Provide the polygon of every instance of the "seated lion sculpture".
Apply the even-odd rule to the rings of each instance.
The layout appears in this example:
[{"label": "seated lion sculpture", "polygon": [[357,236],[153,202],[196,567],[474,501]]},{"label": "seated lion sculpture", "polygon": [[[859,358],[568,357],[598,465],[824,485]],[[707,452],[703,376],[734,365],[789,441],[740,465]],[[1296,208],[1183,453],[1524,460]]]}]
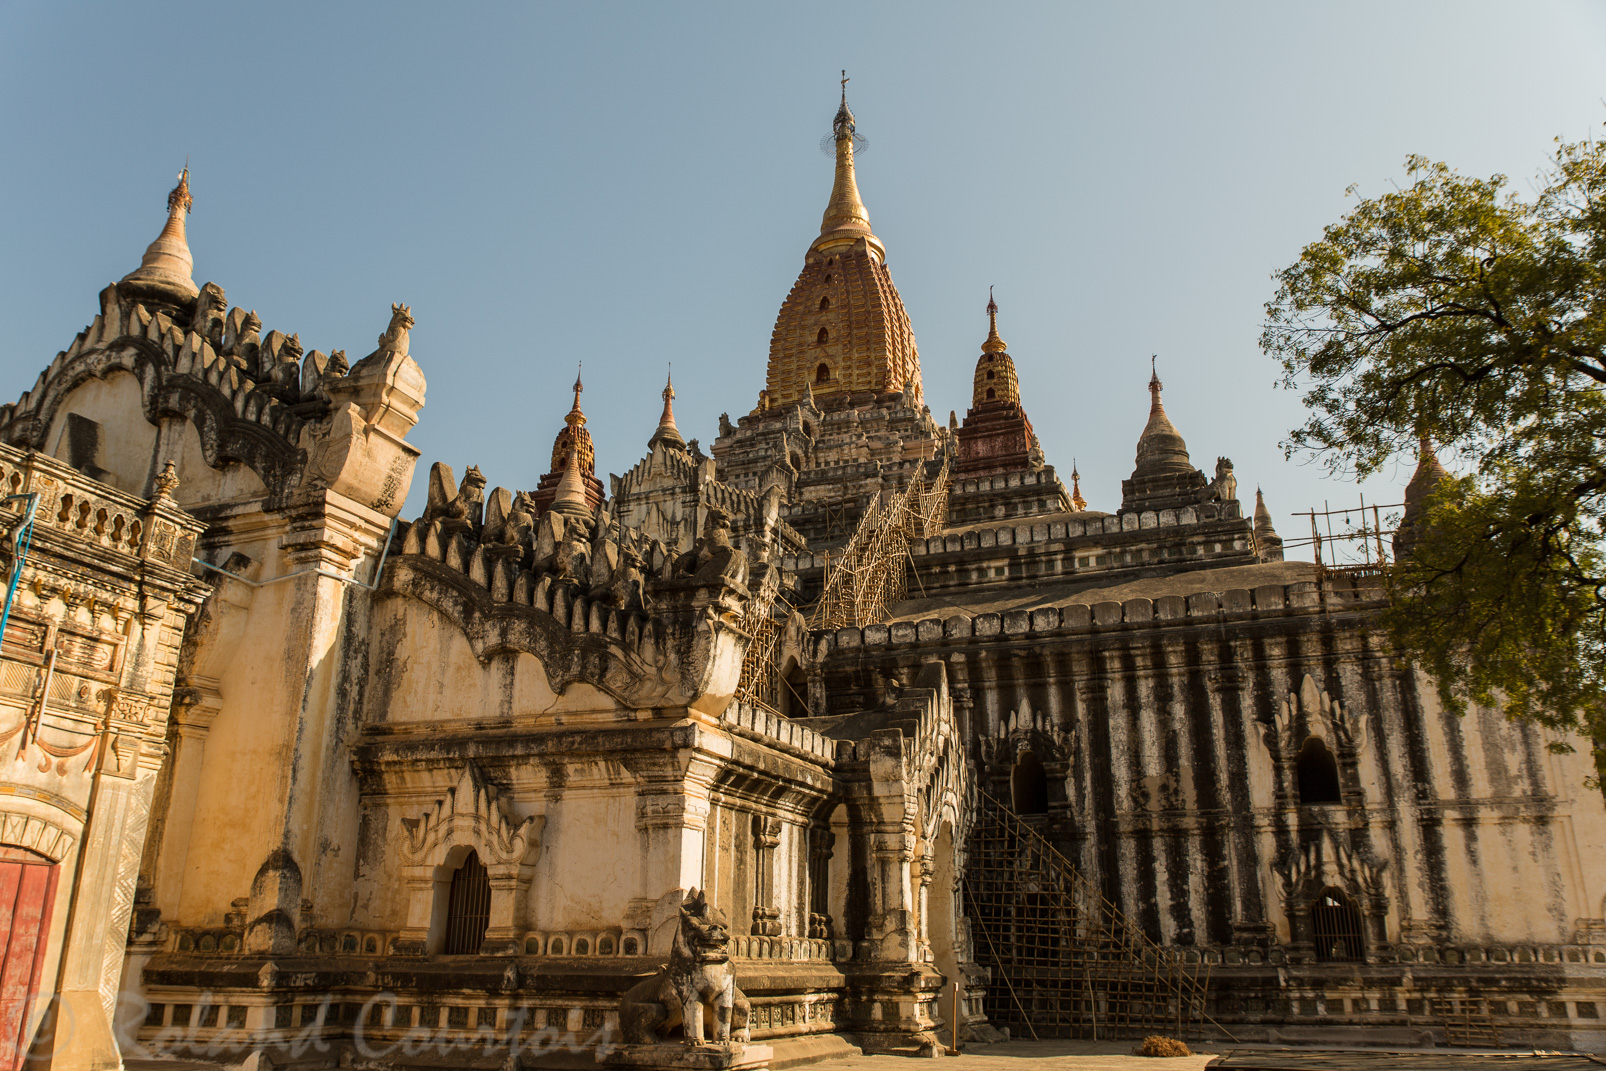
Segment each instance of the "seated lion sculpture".
[{"label": "seated lion sculpture", "polygon": [[621,999],[618,1019],[627,1044],[650,1044],[662,1042],[676,1027],[681,1027],[686,1044],[703,1044],[706,1035],[713,1042],[748,1041],[749,1003],[736,984],[729,954],[730,932],[722,915],[708,905],[705,893],[693,888],[681,906],[678,927],[667,965],[626,992]]}]

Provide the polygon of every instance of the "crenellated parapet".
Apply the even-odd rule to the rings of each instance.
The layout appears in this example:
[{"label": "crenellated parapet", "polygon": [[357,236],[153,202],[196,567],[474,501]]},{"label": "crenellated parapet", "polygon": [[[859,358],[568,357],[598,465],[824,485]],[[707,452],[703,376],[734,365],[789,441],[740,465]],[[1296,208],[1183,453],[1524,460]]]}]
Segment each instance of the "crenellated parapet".
[{"label": "crenellated parapet", "polygon": [[113,284],[101,292],[101,313],[49,365],[18,402],[0,407],[0,440],[28,449],[45,450],[71,395],[86,382],[126,371],[138,380],[144,419],[152,425],[176,416],[194,424],[205,460],[213,469],[243,463],[266,485],[270,509],[315,491],[332,490],[380,513],[394,514],[404,497],[417,451],[403,440],[424,402],[425,378],[407,353],[406,328],[412,321],[404,306],[393,307],[392,324],[374,353],[348,368],[342,351],[304,353],[299,337],[272,330],[264,337],[256,313],[226,308],[223,289],[208,283],[190,311],[143,303]]},{"label": "crenellated parapet", "polygon": [[605,508],[589,519],[550,509],[536,522],[524,491],[516,497],[500,487],[482,500],[483,478],[472,467],[459,488],[450,468],[438,463],[431,471],[429,503],[423,517],[409,527],[379,589],[379,598],[407,597],[421,601],[461,629],[481,661],[506,651],[536,654],[556,693],[582,681],[635,708],[689,707],[717,717],[731,698],[749,635],[740,627],[751,600],[778,581],[778,572],[762,562],[753,563],[731,543],[729,517],[714,509],[695,547],[685,554],[612,519]]}]

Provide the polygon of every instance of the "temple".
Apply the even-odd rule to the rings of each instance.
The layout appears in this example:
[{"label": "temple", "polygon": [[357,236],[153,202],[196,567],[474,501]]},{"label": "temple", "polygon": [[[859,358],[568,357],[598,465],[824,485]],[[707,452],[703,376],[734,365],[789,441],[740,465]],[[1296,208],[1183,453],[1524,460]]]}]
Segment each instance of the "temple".
[{"label": "temple", "polygon": [[[856,121],[844,94],[832,126],[835,172],[823,220],[777,316],[755,406],[720,422],[707,454],[677,426],[669,378],[640,462],[602,484],[577,380],[545,473],[530,490],[501,485],[513,459],[429,459],[426,502],[403,518],[431,355],[410,352],[411,309],[374,310],[379,340],[360,361],[313,349],[193,281],[187,170],[139,267],[101,292],[93,319],[0,416],[6,594],[0,733],[13,758],[0,789],[0,879],[14,892],[4,957],[33,981],[5,988],[6,1066],[112,1069],[133,1054],[295,1063],[315,1046],[320,1066],[461,1065],[401,1046],[555,1041],[603,1052],[621,1034],[648,1055],[686,1026],[640,986],[700,933],[740,983],[720,1022],[782,1067],[857,1051],[931,1056],[959,1037],[1188,1035],[1211,1039],[1599,1045],[1606,980],[1606,802],[1591,782],[1590,745],[1479,705],[1457,718],[1375,627],[1386,600],[1387,560],[1343,568],[1289,559],[1262,494],[1246,518],[1230,459],[1202,472],[1164,406],[1158,365],[1107,404],[1131,411],[1135,449],[1119,503],[1084,501],[1074,459],[1069,492],[1044,454],[1022,400],[1040,354],[1010,355],[991,294],[966,417],[932,418],[912,329],[854,175]],[[1443,469],[1425,442],[1393,553],[1410,554],[1410,531]],[[1108,443],[1084,443],[1080,459],[1126,470]],[[760,383],[760,346],[729,361]]]}]

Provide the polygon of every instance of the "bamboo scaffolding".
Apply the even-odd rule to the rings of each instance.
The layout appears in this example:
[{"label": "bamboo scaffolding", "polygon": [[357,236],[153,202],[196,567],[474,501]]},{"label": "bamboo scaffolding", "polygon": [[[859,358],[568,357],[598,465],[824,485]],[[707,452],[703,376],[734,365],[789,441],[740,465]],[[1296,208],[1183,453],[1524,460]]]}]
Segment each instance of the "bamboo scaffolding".
[{"label": "bamboo scaffolding", "polygon": [[994,988],[989,990],[985,1009],[992,1022],[1026,1028],[1034,1035],[1110,1040],[1165,1032],[1179,1037],[1197,1033],[1207,1019],[1208,969],[1152,941],[1075,869],[1043,836],[989,794],[981,792],[979,812],[969,840],[964,888],[967,915],[984,940],[976,945],[979,960],[992,969]]},{"label": "bamboo scaffolding", "polygon": [[946,519],[950,460],[945,456],[938,473],[928,484],[924,465],[917,467],[914,477],[903,491],[867,510],[844,549],[826,562],[824,591],[810,621],[811,628],[836,628],[868,624],[885,618],[888,608],[907,596],[909,547],[911,539],[928,537],[941,529]]}]

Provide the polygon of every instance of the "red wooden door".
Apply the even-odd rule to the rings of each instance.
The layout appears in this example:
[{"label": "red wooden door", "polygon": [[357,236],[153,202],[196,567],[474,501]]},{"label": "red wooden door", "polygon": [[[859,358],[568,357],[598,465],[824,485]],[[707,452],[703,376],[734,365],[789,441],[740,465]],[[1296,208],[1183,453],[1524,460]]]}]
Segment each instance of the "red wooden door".
[{"label": "red wooden door", "polygon": [[0,846],[0,1071],[19,1071],[23,1064],[29,1040],[25,1035],[31,1006],[39,990],[58,872],[57,866],[48,859],[20,849]]}]

